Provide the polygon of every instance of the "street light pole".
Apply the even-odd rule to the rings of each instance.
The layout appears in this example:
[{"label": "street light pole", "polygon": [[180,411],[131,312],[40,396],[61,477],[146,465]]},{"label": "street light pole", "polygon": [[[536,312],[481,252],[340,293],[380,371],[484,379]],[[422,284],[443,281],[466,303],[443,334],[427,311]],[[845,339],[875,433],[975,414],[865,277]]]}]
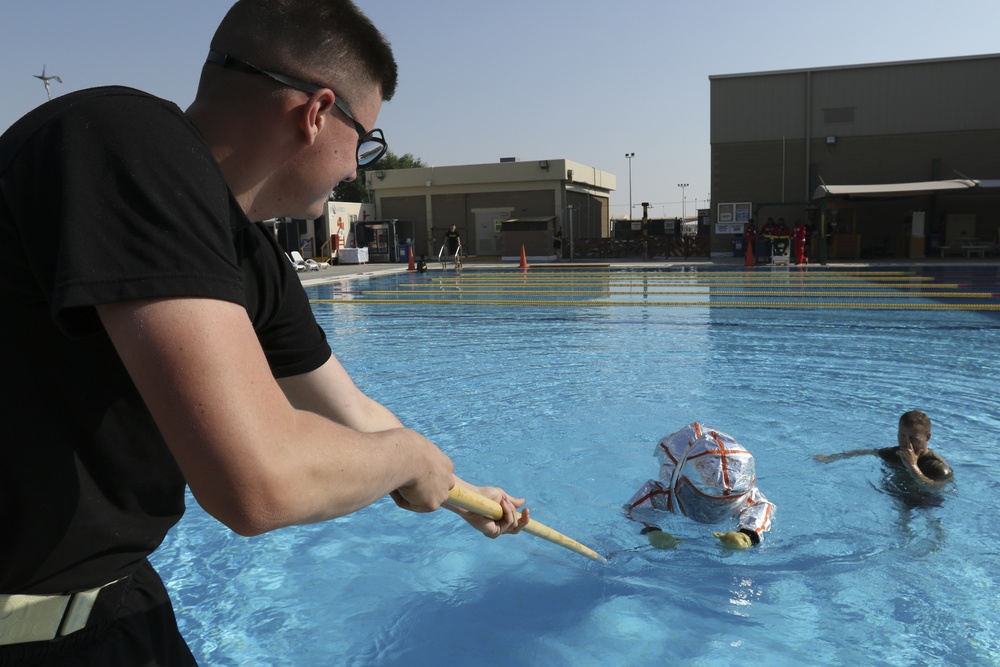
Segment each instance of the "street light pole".
[{"label": "street light pole", "polygon": [[686,217],[686,204],[685,191],[686,187],[690,187],[688,183],[679,183],[678,187],[682,189],[682,223]]},{"label": "street light pole", "polygon": [[632,201],[632,189],[631,166],[631,161],[635,154],[633,151],[624,155],[628,159],[629,185],[629,206],[628,217],[631,221]]}]

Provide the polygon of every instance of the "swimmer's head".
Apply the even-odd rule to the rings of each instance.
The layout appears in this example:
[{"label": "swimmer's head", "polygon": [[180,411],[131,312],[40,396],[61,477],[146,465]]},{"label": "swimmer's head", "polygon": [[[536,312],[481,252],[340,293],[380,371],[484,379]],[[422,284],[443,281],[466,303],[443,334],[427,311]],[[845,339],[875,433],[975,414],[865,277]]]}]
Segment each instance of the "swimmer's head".
[{"label": "swimmer's head", "polygon": [[699,493],[707,497],[723,500],[741,496],[752,489],[756,479],[754,457],[746,450],[734,442],[725,444],[725,453],[720,452],[721,448],[717,444],[715,450],[705,452],[700,456],[688,460],[683,472],[687,482],[696,488]]},{"label": "swimmer's head", "polygon": [[656,451],[661,460],[661,481],[667,482],[670,477],[675,477],[674,482],[679,482],[674,473],[679,464],[679,471],[686,485],[692,487],[705,497],[725,499],[741,495],[752,489],[755,483],[755,465],[753,455],[731,436],[708,426],[695,422],[662,439]]},{"label": "swimmer's head", "polygon": [[675,496],[685,515],[700,523],[716,523],[732,516],[734,510],[745,502],[746,494],[751,491],[755,483],[755,466],[753,456],[735,441],[717,432],[709,432],[695,444],[704,446],[700,454],[688,459],[682,471],[682,476],[674,486]]},{"label": "swimmer's head", "polygon": [[898,431],[898,443],[900,447],[909,445],[918,456],[927,451],[929,441],[931,437],[931,420],[924,412],[912,410],[905,413],[900,417]]}]

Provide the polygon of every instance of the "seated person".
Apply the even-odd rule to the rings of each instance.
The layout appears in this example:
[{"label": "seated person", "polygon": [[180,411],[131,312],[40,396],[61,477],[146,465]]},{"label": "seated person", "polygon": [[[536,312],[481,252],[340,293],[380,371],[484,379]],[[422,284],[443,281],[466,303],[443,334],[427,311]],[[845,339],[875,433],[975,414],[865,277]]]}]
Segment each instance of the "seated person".
[{"label": "seated person", "polygon": [[815,455],[815,459],[822,462],[829,462],[841,459],[864,455],[877,455],[889,466],[907,473],[911,481],[911,487],[914,482],[920,490],[941,490],[954,478],[952,469],[942,457],[927,446],[931,436],[931,420],[924,412],[913,410],[903,414],[900,418],[898,428],[898,446],[878,449],[859,449],[831,455]]},{"label": "seated person", "polygon": [[790,238],[791,234],[790,230],[784,218],[780,218],[774,230],[773,235],[777,238],[781,238],[786,239]]},{"label": "seated person", "polygon": [[[737,522],[737,531],[712,533],[725,545],[735,548],[746,548],[760,543],[764,532],[769,530],[775,508],[756,487],[755,463],[752,455],[731,436],[695,422],[661,439],[654,452],[661,462],[658,480],[650,480],[634,494],[626,506],[627,515],[634,520],[633,511],[639,508],[650,508],[685,515],[701,523],[714,523],[735,518]],[[678,540],[658,527],[647,523],[642,532],[654,547],[667,549],[676,547]]]},{"label": "seated person", "polygon": [[776,224],[773,218],[768,218],[763,226],[760,231],[762,236],[765,238],[771,238],[776,236],[776,232],[777,228]]}]

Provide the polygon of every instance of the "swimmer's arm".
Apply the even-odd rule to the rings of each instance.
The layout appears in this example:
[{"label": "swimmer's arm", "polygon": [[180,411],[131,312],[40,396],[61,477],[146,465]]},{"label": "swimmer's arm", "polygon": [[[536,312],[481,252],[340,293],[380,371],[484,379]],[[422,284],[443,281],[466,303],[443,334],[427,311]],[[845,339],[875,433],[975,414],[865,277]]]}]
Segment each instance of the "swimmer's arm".
[{"label": "swimmer's arm", "polygon": [[951,479],[933,480],[929,478],[920,471],[919,467],[915,465],[911,465],[907,463],[904,467],[913,479],[925,487],[936,489],[940,489],[947,485],[950,480]]},{"label": "swimmer's arm", "polygon": [[826,463],[847,458],[851,458],[859,456],[870,455],[876,455],[879,451],[876,449],[859,449],[833,454],[818,454],[814,456],[814,460]]},{"label": "swimmer's arm", "polygon": [[935,480],[928,477],[920,470],[918,463],[918,457],[908,442],[906,446],[901,446],[898,450],[898,454],[903,464],[903,466],[915,481],[924,486],[933,489],[940,489],[944,487],[954,478],[949,465],[948,467],[948,474],[940,480]]}]

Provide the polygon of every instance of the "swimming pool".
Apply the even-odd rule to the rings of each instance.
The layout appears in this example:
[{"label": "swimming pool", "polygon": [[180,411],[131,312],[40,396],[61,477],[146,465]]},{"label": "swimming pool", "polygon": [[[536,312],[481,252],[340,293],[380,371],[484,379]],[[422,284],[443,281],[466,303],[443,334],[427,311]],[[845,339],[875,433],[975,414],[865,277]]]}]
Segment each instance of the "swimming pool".
[{"label": "swimming pool", "polygon": [[[984,307],[996,303],[997,269],[904,271],[914,284],[885,287],[899,276],[840,276],[811,268],[807,274],[755,272],[477,271],[375,277],[308,289],[337,354],[361,387],[449,453],[459,474],[475,483],[496,483],[527,498],[535,518],[612,558],[605,566],[526,534],[486,541],[450,512],[415,516],[385,500],[342,520],[249,539],[232,536],[194,505],[154,559],[172,592],[183,632],[203,665],[439,665],[445,661],[476,665],[967,665],[1000,664],[1000,557],[997,542],[994,460],[1000,447],[1000,418],[994,393],[1000,384],[1000,315]],[[660,437],[695,419],[732,434],[755,455],[760,488],[778,508],[773,527],[760,547],[739,553],[719,549],[708,527],[669,515],[661,525],[685,540],[676,551],[653,551],[620,507],[658,468],[651,451]],[[923,409],[935,420],[932,445],[952,463],[958,484],[939,506],[908,509],[883,488],[881,467],[874,457],[819,464],[813,454],[894,444],[897,416],[909,408]],[[754,294],[725,295],[722,281],[749,280]],[[802,279],[803,285],[764,285]]]}]

